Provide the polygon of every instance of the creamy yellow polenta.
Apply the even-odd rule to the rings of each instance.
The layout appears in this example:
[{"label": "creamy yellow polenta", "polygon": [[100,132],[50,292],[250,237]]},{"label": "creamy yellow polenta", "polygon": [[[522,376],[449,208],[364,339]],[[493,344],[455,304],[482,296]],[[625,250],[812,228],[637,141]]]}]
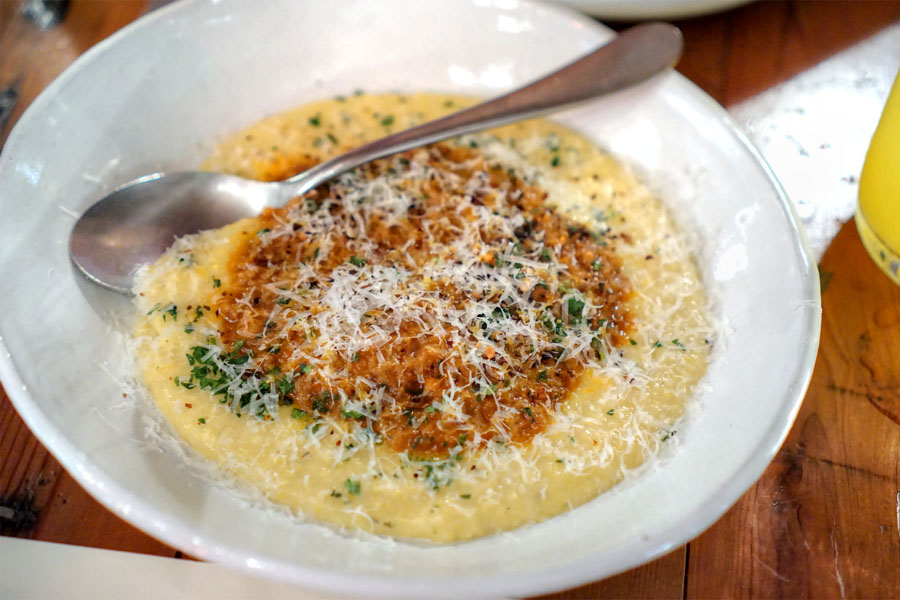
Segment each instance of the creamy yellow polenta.
[{"label": "creamy yellow polenta", "polygon": [[[712,334],[706,297],[687,241],[661,203],[622,166],[583,137],[549,121],[535,120],[494,130],[462,141],[513,168],[530,170],[548,194],[547,203],[588,228],[608,228],[621,236],[617,252],[635,293],[629,302],[635,325],[630,340],[607,357],[603,368],[587,372],[546,430],[524,445],[495,443],[448,461],[415,461],[382,445],[351,443],[352,424],[335,419],[313,425],[283,405],[276,419],[262,421],[247,413],[238,417],[206,390],[178,385],[191,371],[184,356],[218,330],[212,298],[229,284],[228,260],[236,244],[261,228],[251,219],[182,240],[140,277],[137,287],[139,359],[142,377],[164,417],[192,448],[230,474],[260,489],[268,498],[324,522],[385,535],[422,538],[442,542],[470,539],[540,521],[592,500],[671,442],[676,424],[706,368]],[[203,167],[258,178],[283,177],[290,165],[327,159],[362,143],[457,109],[471,100],[435,94],[389,95],[358,94],[312,104],[266,119],[224,142]]]}]

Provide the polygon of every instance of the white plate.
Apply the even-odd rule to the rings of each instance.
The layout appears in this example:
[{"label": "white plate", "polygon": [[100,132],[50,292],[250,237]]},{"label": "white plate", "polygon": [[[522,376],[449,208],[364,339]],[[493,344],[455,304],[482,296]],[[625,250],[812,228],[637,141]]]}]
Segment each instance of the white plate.
[{"label": "white plate", "polygon": [[593,16],[604,19],[617,20],[672,19],[681,19],[726,10],[749,2],[752,0],[549,0],[547,1],[569,6]]},{"label": "white plate", "polygon": [[688,541],[714,522],[763,472],[788,432],[809,380],[818,341],[820,310],[817,271],[789,203],[769,170],[722,109],[674,71],[624,93],[558,115],[637,168],[685,223],[692,224],[702,241],[701,271],[718,298],[716,312],[728,328],[719,354],[711,366],[692,421],[679,428],[680,446],[653,470],[586,505],[538,525],[466,543],[434,546],[358,538],[249,506],[233,492],[208,484],[175,452],[148,443],[140,403],[123,396],[128,361],[123,360],[120,330],[107,317],[128,311],[122,299],[84,283],[68,262],[67,239],[76,214],[120,183],[150,171],[195,167],[217,139],[274,111],[351,90],[430,90],[492,95],[533,78],[601,44],[612,34],[591,20],[568,10],[507,0],[342,2],[272,0],[261,7],[241,0],[198,0],[172,5],[136,22],[85,54],[33,103],[12,133],[0,160],[0,315],[0,378],[27,425],[86,489],[122,518],[187,553],[313,588],[341,593],[449,597],[539,593],[595,580],[652,559]]}]

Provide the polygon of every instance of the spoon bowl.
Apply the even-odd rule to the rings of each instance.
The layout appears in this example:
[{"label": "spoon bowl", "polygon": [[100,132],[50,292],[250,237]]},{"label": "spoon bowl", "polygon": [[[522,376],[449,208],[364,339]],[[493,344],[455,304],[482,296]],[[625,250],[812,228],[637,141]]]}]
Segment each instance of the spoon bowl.
[{"label": "spoon bowl", "polygon": [[90,207],[76,222],[70,238],[70,255],[75,265],[92,281],[119,293],[130,294],[137,271],[143,266],[154,263],[177,237],[223,226],[245,217],[254,216],[265,206],[276,207],[347,171],[376,159],[455,136],[474,132],[537,116],[637,84],[674,65],[681,56],[683,41],[681,33],[675,26],[651,22],[625,30],[608,44],[540,79],[503,96],[372,142],[314,167],[282,182],[259,182],[231,175],[202,172],[157,173],[139,178],[120,187]]},{"label": "spoon bowl", "polygon": [[282,189],[279,183],[259,182],[236,176],[207,172],[170,172],[144,176],[123,185],[89,208],[77,221],[70,239],[70,253],[75,264],[91,281],[121,293],[129,294],[136,274],[141,266],[155,262],[176,238],[207,229],[216,228],[259,213]]}]

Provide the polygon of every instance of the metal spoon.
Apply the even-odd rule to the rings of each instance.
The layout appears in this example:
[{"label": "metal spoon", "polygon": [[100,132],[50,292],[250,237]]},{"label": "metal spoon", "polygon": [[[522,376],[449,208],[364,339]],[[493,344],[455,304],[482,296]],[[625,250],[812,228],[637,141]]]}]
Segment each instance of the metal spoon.
[{"label": "metal spoon", "polygon": [[176,172],[147,175],[124,185],[90,207],[75,224],[70,238],[70,255],[76,266],[91,280],[116,292],[130,294],[136,271],[142,266],[155,262],[177,237],[223,226],[242,218],[257,215],[263,207],[277,207],[342,173],[376,159],[455,136],[494,127],[546,113],[552,110],[634,85],[675,64],[681,54],[683,43],[680,31],[672,25],[654,23],[633,27],[621,33],[610,43],[561,69],[506,95],[444,117],[383,138],[316,166],[282,182],[264,183],[230,175],[204,172]]}]

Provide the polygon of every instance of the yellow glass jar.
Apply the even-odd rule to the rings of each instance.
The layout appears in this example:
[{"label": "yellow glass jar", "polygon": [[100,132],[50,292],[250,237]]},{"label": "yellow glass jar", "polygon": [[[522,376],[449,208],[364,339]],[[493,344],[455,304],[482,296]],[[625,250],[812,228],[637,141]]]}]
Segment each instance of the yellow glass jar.
[{"label": "yellow glass jar", "polygon": [[865,159],[859,186],[859,202],[855,217],[860,236],[868,252],[883,271],[900,286],[900,74],[894,83]]}]

